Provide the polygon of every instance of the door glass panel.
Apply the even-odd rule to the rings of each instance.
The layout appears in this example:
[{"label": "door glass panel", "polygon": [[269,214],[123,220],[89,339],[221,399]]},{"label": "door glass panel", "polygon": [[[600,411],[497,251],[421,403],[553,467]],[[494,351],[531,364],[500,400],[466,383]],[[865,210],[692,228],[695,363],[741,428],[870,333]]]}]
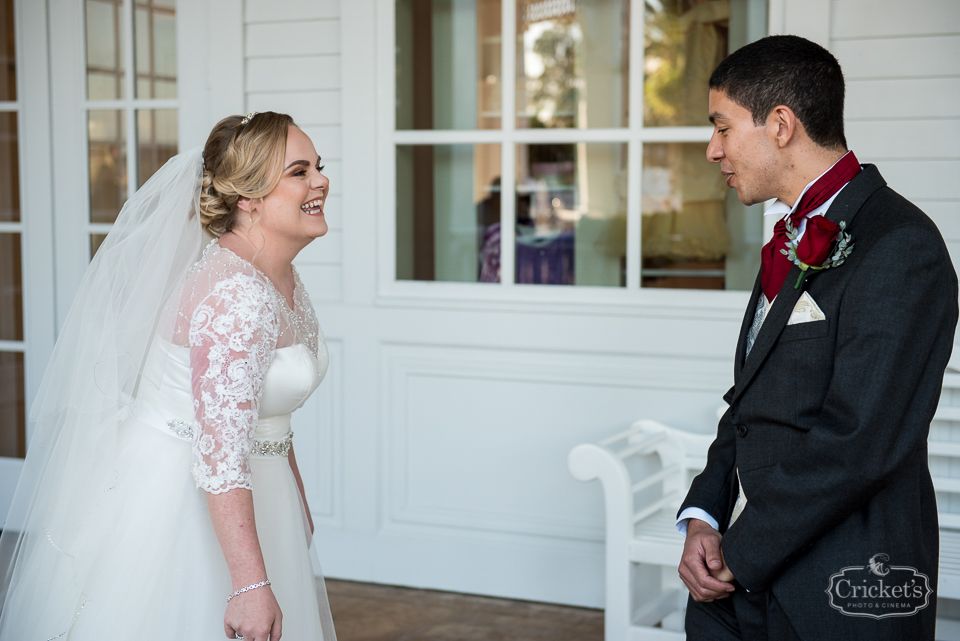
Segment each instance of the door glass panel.
[{"label": "door glass panel", "polygon": [[14,11],[14,0],[0,0],[0,101],[17,101],[16,80],[16,49]]},{"label": "door glass panel", "polygon": [[453,281],[466,282],[499,282],[500,156],[500,144],[465,145],[401,145],[397,147],[397,278],[403,280]]},{"label": "door glass panel", "polygon": [[517,55],[516,64],[517,128],[607,128],[628,126],[629,68],[629,0],[519,0],[517,4]]},{"label": "door glass panel", "polygon": [[16,352],[0,352],[0,457],[10,457],[21,458],[25,457],[26,443],[26,423],[24,369],[24,354]]},{"label": "door glass panel", "polygon": [[620,143],[556,144],[517,145],[516,208],[516,283],[531,284],[625,286],[626,234],[626,179],[627,145]]},{"label": "door glass panel", "polygon": [[127,195],[125,116],[123,110],[89,110],[88,117],[89,173],[90,187],[90,222],[105,223],[113,223]]},{"label": "door glass panel", "polygon": [[95,255],[106,238],[106,234],[90,234],[90,259],[92,260]]},{"label": "door glass panel", "polygon": [[0,222],[16,222],[20,220],[19,171],[18,144],[18,116],[16,112],[0,112]]},{"label": "door glass panel", "polygon": [[166,161],[177,153],[177,109],[172,109],[137,110],[137,134],[139,177],[140,186],[161,167]]},{"label": "door glass panel", "polygon": [[23,341],[23,320],[21,257],[21,235],[17,233],[0,233],[0,340]]},{"label": "door glass panel", "polygon": [[501,0],[396,0],[396,126],[397,130],[422,129],[495,129],[500,127],[501,93]]},{"label": "door glass panel", "polygon": [[155,0],[140,1],[136,3],[135,18],[135,51],[137,74],[137,98],[177,98],[176,17],[172,2],[166,3]]},{"label": "door glass panel", "polygon": [[125,98],[122,16],[122,0],[86,0],[85,8],[86,30],[87,86],[88,98],[92,100]]}]

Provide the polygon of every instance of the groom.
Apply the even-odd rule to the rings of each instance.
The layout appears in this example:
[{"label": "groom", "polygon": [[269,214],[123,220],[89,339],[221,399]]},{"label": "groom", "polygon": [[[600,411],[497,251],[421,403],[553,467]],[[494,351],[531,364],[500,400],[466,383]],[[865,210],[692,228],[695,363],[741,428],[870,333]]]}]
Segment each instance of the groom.
[{"label": "groom", "polygon": [[843,129],[844,80],[837,60],[819,45],[795,36],[771,36],[741,48],[721,63],[710,78],[709,117],[715,128],[707,153],[745,205],[777,199],[766,213],[778,218],[772,242],[763,248],[762,265],[742,326],[735,359],[735,385],[724,397],[729,406],[719,423],[705,469],[694,481],[678,515],[678,528],[687,537],[679,571],[690,592],[685,629],[690,640],[934,639],[938,562],[937,506],[928,466],[927,435],[937,404],[958,317],[958,279],[939,231],[923,212],[888,187],[876,167],[860,164],[846,145]]}]

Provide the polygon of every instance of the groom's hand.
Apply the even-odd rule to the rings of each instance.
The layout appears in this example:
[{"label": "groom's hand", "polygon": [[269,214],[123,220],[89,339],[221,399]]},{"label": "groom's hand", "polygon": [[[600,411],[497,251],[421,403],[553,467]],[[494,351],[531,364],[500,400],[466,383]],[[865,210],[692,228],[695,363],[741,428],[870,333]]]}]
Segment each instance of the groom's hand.
[{"label": "groom's hand", "polygon": [[703,521],[691,518],[688,522],[686,539],[679,569],[679,574],[694,600],[704,602],[725,598],[735,590],[731,583],[733,576],[723,559],[721,547],[721,536],[719,532]]}]

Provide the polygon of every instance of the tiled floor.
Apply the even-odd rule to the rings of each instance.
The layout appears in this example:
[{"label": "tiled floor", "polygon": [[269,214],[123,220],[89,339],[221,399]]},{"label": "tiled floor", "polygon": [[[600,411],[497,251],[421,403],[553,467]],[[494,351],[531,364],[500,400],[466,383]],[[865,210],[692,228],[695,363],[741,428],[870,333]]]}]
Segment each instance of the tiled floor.
[{"label": "tiled floor", "polygon": [[326,583],[338,641],[603,641],[603,611],[444,592],[361,583],[328,579]]}]

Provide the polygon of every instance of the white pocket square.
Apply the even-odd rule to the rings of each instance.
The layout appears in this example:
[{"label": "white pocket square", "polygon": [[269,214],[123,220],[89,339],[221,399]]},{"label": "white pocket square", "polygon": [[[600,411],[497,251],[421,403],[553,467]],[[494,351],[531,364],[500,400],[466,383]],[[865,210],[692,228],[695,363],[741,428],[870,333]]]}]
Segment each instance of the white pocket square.
[{"label": "white pocket square", "polygon": [[825,315],[808,292],[804,292],[799,299],[792,312],[787,325],[792,325],[809,322],[826,320]]}]

